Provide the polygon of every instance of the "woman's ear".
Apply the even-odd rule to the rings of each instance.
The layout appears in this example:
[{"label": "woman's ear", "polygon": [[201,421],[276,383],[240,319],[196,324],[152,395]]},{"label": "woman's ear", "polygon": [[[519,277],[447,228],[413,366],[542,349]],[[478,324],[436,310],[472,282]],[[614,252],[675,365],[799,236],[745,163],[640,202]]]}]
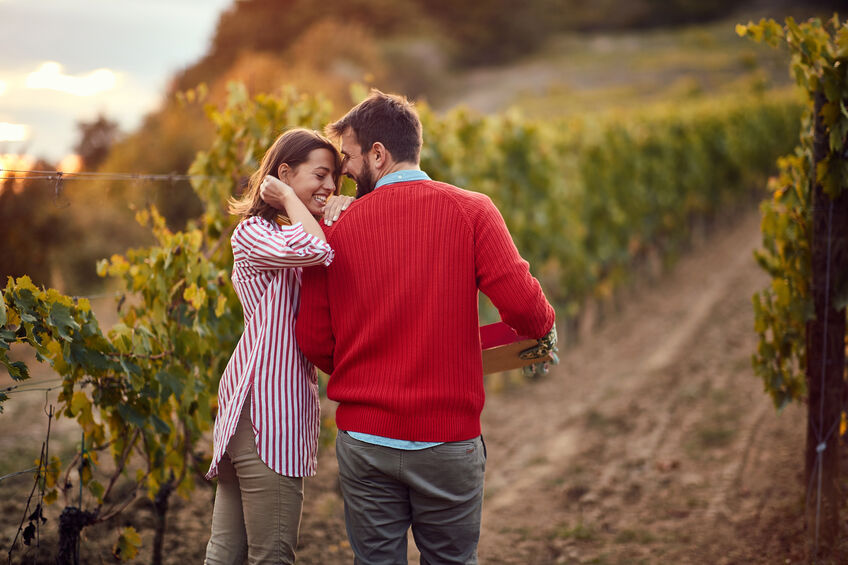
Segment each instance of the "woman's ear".
[{"label": "woman's ear", "polygon": [[287,182],[287,174],[291,168],[286,163],[282,163],[278,168],[277,173],[277,178],[283,181],[283,182]]}]

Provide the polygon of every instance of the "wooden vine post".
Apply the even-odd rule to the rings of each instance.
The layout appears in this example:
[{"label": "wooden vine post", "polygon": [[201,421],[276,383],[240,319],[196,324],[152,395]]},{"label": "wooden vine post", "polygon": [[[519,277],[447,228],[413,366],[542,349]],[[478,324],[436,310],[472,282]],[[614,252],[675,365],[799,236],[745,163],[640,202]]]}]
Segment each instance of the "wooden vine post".
[{"label": "wooden vine post", "polygon": [[772,275],[771,287],[754,296],[756,328],[761,340],[753,365],[779,408],[792,400],[808,402],[808,414],[805,456],[806,501],[805,514],[809,557],[812,562],[845,562],[840,545],[840,508],[844,502],[840,484],[839,439],[845,406],[846,354],[846,305],[848,301],[848,22],[842,24],[836,15],[825,24],[815,18],[800,24],[788,17],[784,27],[771,20],[737,26],[737,33],[775,46],[786,43],[792,54],[792,74],[808,98],[799,147],[794,154],[779,160],[781,176],[772,183],[773,198],[762,204],[764,250],[757,255],[761,265]]},{"label": "wooden vine post", "polygon": [[[846,313],[844,300],[838,297],[840,284],[844,285],[848,263],[848,191],[842,183],[835,198],[826,192],[820,178],[812,182],[811,287],[815,316],[807,324],[807,358],[806,375],[809,407],[805,456],[805,475],[808,484],[815,484],[816,496],[807,496],[807,523],[810,527],[814,551],[828,556],[835,548],[839,537],[839,510],[843,502],[840,486],[839,443],[839,426],[843,409],[843,396],[845,373],[845,347]],[[821,116],[821,110],[827,102],[824,93],[816,94],[813,160],[816,167],[830,159],[848,163],[843,157],[846,147],[843,135],[841,146],[833,153],[828,143],[829,134]]]}]

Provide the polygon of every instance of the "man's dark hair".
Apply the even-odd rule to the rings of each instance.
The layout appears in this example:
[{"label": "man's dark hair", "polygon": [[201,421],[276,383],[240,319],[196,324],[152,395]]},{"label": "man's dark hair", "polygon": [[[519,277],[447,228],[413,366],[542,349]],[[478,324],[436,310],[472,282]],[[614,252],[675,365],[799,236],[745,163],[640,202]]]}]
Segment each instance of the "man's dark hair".
[{"label": "man's dark hair", "polygon": [[422,144],[422,126],[414,105],[403,96],[387,94],[373,88],[368,97],[352,109],[342,118],[326,127],[325,132],[332,137],[339,137],[350,127],[357,139],[363,152],[368,152],[376,141],[382,143],[395,161],[418,163]]}]

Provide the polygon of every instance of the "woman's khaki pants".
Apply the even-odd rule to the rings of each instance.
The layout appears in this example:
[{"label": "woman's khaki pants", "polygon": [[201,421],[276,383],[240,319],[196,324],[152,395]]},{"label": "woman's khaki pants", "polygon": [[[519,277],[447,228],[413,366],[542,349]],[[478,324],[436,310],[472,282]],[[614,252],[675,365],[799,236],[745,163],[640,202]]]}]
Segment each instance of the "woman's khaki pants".
[{"label": "woman's khaki pants", "polygon": [[205,563],[209,565],[242,564],[246,556],[249,564],[294,564],[303,498],[303,478],[282,476],[271,470],[258,456],[250,417],[250,397],[245,401],[236,430],[218,467],[218,483],[214,505],[211,534],[207,547]]}]

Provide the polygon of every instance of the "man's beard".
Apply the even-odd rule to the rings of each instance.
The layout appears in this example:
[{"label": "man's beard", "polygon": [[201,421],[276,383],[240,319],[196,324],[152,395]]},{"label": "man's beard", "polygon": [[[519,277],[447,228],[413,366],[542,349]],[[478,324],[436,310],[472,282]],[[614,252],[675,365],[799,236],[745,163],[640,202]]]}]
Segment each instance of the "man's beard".
[{"label": "man's beard", "polygon": [[374,180],[373,175],[369,167],[366,164],[363,168],[358,178],[353,178],[357,186],[356,197],[358,198],[370,193],[374,190],[376,184]]}]

